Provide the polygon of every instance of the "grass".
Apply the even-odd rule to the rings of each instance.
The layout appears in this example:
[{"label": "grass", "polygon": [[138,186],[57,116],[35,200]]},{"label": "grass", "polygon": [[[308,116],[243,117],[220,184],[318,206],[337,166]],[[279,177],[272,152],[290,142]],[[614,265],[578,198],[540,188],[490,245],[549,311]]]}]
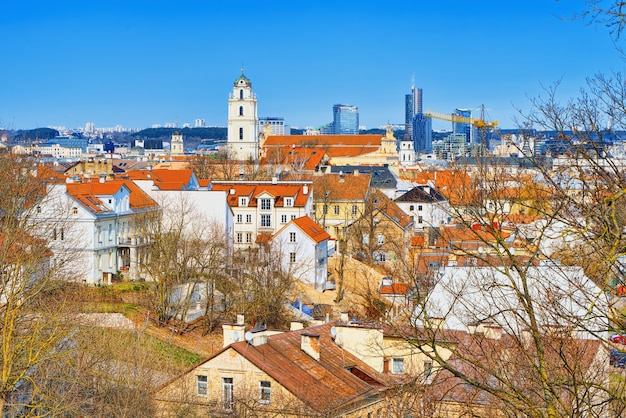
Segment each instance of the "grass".
[{"label": "grass", "polygon": [[150,336],[151,340],[150,344],[155,351],[172,362],[184,368],[186,368],[199,362],[207,356],[199,355],[201,354],[194,353],[176,345],[162,341]]}]

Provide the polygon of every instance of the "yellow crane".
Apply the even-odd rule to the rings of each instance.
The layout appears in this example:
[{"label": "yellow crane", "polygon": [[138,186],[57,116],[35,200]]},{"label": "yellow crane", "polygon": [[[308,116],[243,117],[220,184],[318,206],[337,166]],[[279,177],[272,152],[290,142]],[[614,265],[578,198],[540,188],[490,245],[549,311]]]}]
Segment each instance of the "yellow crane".
[{"label": "yellow crane", "polygon": [[424,116],[437,119],[458,123],[468,124],[473,126],[479,129],[483,129],[487,128],[490,129],[494,128],[498,125],[498,121],[487,122],[483,119],[468,117],[452,114],[440,113],[442,112],[427,111]]}]

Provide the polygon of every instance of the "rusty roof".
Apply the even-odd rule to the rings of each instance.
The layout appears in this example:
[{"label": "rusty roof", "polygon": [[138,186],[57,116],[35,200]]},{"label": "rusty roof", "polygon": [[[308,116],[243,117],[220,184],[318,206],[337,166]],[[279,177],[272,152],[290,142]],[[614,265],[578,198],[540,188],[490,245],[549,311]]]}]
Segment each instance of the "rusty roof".
[{"label": "rusty roof", "polygon": [[[328,323],[318,326],[269,336],[266,343],[255,347],[245,342],[234,343],[228,346],[274,379],[308,406],[319,412],[331,410],[373,397],[378,396],[380,392],[388,388],[389,378],[376,371],[359,359],[337,345],[330,335],[332,324]],[[316,360],[301,350],[301,337],[303,333],[319,335],[320,360]]]}]

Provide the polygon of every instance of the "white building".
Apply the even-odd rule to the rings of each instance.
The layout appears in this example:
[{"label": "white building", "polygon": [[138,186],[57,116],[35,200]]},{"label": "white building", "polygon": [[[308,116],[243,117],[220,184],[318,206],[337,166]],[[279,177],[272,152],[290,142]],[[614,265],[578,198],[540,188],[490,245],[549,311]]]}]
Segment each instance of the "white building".
[{"label": "white building", "polygon": [[239,160],[252,160],[257,161],[259,154],[257,102],[256,96],[252,91],[252,86],[250,81],[244,74],[242,68],[242,75],[234,81],[233,92],[229,95],[228,106],[227,145],[231,158]]},{"label": "white building", "polygon": [[419,185],[410,190],[399,197],[394,201],[404,212],[413,218],[415,230],[419,231],[426,227],[436,227],[449,224],[451,221],[449,202],[433,187],[429,185]]},{"label": "white building", "polygon": [[275,180],[254,182],[236,181],[215,181],[209,186],[212,191],[226,191],[228,204],[234,213],[233,243],[235,248],[243,249],[256,245],[257,241],[266,242],[269,237],[292,220],[307,215],[311,215],[312,201],[312,182],[305,181],[295,182],[285,182]]},{"label": "white building", "polygon": [[147,244],[147,238],[143,236],[139,223],[146,219],[146,214],[158,215],[160,207],[138,187],[128,180],[117,180],[105,181],[103,177],[100,182],[87,180],[50,185],[46,196],[37,208],[37,218],[56,223],[49,231],[43,232],[51,238],[50,247],[54,254],[53,263],[69,261],[64,267],[70,276],[91,284],[108,283],[119,273],[132,280],[141,279],[143,273],[142,268],[143,247]]},{"label": "white building", "polygon": [[330,236],[326,231],[308,216],[303,216],[290,221],[271,238],[270,244],[276,248],[282,259],[283,269],[305,283],[314,286],[317,290],[324,291],[328,286],[327,282],[328,274],[328,243]]}]

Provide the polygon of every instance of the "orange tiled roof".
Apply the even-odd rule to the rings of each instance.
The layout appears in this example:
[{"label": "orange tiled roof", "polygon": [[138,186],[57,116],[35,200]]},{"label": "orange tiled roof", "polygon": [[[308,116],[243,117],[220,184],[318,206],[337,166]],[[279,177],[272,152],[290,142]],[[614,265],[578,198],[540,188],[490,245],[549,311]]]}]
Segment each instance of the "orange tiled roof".
[{"label": "orange tiled roof", "polygon": [[125,186],[130,190],[129,198],[129,202],[131,209],[140,209],[152,207],[158,207],[158,204],[141,189],[130,180],[112,180],[101,183],[99,182],[77,183],[66,183],[66,192],[91,212],[95,214],[112,212],[97,196],[110,195],[117,193],[121,187]]},{"label": "orange tiled roof", "polygon": [[189,169],[172,170],[164,169],[154,169],[150,170],[132,170],[125,173],[124,176],[129,178],[132,180],[153,180],[156,186],[163,190],[179,190],[190,183],[193,174],[193,170]]},{"label": "orange tiled roof", "polygon": [[311,192],[310,187],[312,186],[308,185],[309,191],[305,194],[305,185],[301,184],[262,184],[240,183],[235,182],[231,183],[212,183],[211,190],[219,190],[227,192],[227,200],[230,207],[239,207],[239,197],[248,197],[248,207],[257,207],[257,197],[266,192],[273,197],[275,207],[284,207],[284,197],[290,197],[295,198],[293,202],[293,207],[304,207]]},{"label": "orange tiled roof", "polygon": [[408,293],[409,285],[404,283],[393,283],[390,285],[384,285],[379,288],[379,293],[383,295],[405,295]]},{"label": "orange tiled roof", "polygon": [[287,146],[292,146],[292,145],[309,148],[322,147],[320,148],[341,147],[345,146],[350,147],[361,147],[366,146],[380,148],[382,140],[382,135],[374,134],[368,134],[366,135],[282,135],[273,135],[266,138],[264,144],[265,147]]},{"label": "orange tiled roof", "polygon": [[312,171],[320,165],[326,153],[325,149],[284,146],[268,149],[267,154],[260,162],[261,165],[274,164],[279,164],[284,165],[291,169],[299,171]]},{"label": "orange tiled roof", "polygon": [[349,175],[343,175],[336,173],[331,173],[314,177],[313,190],[313,196],[316,201],[326,200],[331,201],[365,201],[368,195],[371,179],[371,175],[367,174]]},{"label": "orange tiled roof", "polygon": [[292,221],[298,227],[312,239],[317,243],[319,243],[330,238],[330,235],[318,224],[312,219],[308,216],[303,216]]},{"label": "orange tiled roof", "polygon": [[374,207],[384,214],[399,226],[404,229],[413,223],[412,218],[408,215],[396,204],[383,193],[379,190],[376,190],[372,196]]}]

